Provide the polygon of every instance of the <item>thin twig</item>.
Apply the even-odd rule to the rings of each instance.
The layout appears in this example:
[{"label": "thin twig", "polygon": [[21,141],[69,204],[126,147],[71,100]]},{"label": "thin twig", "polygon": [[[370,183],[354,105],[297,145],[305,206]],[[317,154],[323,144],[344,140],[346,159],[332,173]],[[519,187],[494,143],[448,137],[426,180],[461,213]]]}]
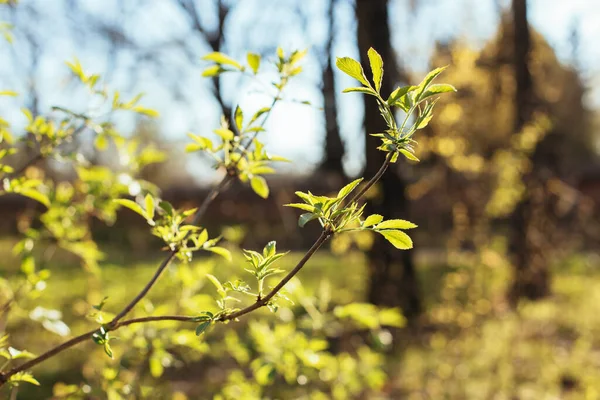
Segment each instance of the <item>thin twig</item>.
[{"label": "thin twig", "polygon": [[[177,254],[178,249],[176,249],[171,251],[159,266],[150,280],[138,294],[135,298],[130,301],[114,318],[108,325],[112,327],[116,325],[120,319],[121,319],[133,309],[137,303],[143,299],[158,279],[162,273],[170,264]],[[192,221],[192,225],[196,225],[203,218],[207,211],[210,204],[229,183],[232,178],[230,175],[226,175],[220,183],[212,189],[208,196],[204,200],[200,207],[197,211]]]},{"label": "thin twig", "polygon": [[391,159],[394,153],[388,153],[384,162],[376,174],[356,193],[347,204],[351,204],[356,201],[360,199],[374,184],[378,182],[385,172],[391,163]]},{"label": "thin twig", "polygon": [[[103,327],[106,332],[113,331],[121,327],[133,324],[157,321],[175,321],[188,322],[193,321],[195,317],[181,316],[150,316],[121,321],[149,291],[169,264],[176,257],[177,249],[170,252],[157,269],[151,279],[131,302],[120,312],[116,316],[110,323]],[[221,318],[222,321],[230,320],[246,314],[265,305],[294,277],[321,246],[334,232],[324,229],[320,236],[294,268],[264,297],[249,307]],[[71,339],[57,346],[43,354],[5,373],[0,372],[0,386],[7,382],[11,376],[31,368],[63,351],[91,338],[99,329],[95,329]],[[205,214],[210,204],[229,183],[234,176],[227,174],[217,186],[213,188],[196,213],[191,224],[196,225]],[[268,118],[274,105],[280,97],[276,97],[272,103],[271,108],[261,124],[262,127]],[[256,131],[253,138],[244,145],[243,155],[247,151],[257,133]],[[382,175],[376,176],[377,180]]]},{"label": "thin twig", "polygon": [[[13,179],[21,174],[28,168],[44,158],[44,156],[40,151],[36,154],[19,167],[3,177],[5,179]],[[87,119],[82,125],[75,129],[71,135],[72,137],[80,133],[87,125]]]},{"label": "thin twig", "polygon": [[[22,364],[19,366],[12,369],[5,373],[0,373],[0,386],[7,382],[10,377],[20,372],[24,371],[33,367],[53,356],[91,338],[94,333],[98,332],[98,329],[94,329],[71,339],[57,346],[43,354]],[[113,331],[121,327],[122,327],[134,324],[158,321],[172,321],[189,322],[194,320],[194,317],[173,315],[168,315],[164,316],[151,316],[138,318],[122,321],[111,327],[106,326],[105,331]]]},{"label": "thin twig", "polygon": [[257,309],[267,305],[272,298],[301,270],[306,263],[329,238],[332,234],[332,232],[323,230],[319,237],[298,263],[269,293],[251,305],[241,310],[224,316],[220,319],[221,321],[234,320]]}]

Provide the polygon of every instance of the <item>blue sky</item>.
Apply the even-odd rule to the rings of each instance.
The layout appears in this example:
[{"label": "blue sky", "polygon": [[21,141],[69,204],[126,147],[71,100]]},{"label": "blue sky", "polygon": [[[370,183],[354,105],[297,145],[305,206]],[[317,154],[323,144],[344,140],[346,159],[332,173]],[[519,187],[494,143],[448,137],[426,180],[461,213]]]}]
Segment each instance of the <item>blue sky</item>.
[{"label": "blue sky", "polygon": [[[146,93],[144,103],[161,111],[159,126],[164,136],[172,140],[185,140],[186,131],[207,135],[218,123],[217,108],[210,95],[210,83],[199,76],[204,64],[198,58],[209,50],[200,40],[186,37],[187,21],[168,0],[125,1],[115,0],[78,0],[76,5],[105,23],[121,25],[140,47],[151,49],[175,38],[185,38],[192,60],[179,51],[165,48],[156,53],[160,65],[153,67],[140,63],[124,50],[113,60],[117,66],[113,68],[107,56],[109,50],[106,41],[91,34],[86,24],[80,24],[65,1],[53,0],[50,8],[48,0],[21,0],[19,8],[39,10],[39,15],[25,15],[17,22],[29,25],[28,30],[39,37],[44,51],[39,61],[40,68],[35,77],[42,110],[56,104],[71,106],[83,103],[83,99],[72,93],[64,61],[77,56],[90,71],[108,74],[110,85],[128,94],[142,90]],[[313,56],[305,61],[305,76],[290,86],[290,97],[310,100],[316,107],[283,103],[270,119],[265,139],[273,153],[283,155],[306,167],[316,164],[322,155],[323,117],[318,107],[322,102],[319,91],[321,43],[328,34],[324,18],[324,2],[320,0],[301,0],[301,11],[311,17],[309,29],[303,29],[297,0],[232,0],[231,25],[226,32],[226,46],[229,53],[240,58],[246,51],[278,45],[288,49],[308,47]],[[394,45],[407,67],[417,74],[425,73],[428,58],[435,41],[463,35],[475,46],[480,46],[495,33],[498,21],[498,4],[507,8],[509,0],[420,0],[417,12],[410,11],[409,0],[391,0],[390,15]],[[600,46],[594,45],[600,34],[600,0],[529,0],[531,24],[547,38],[562,62],[573,62],[569,41],[573,25],[577,22],[580,41],[579,64],[590,87],[597,86],[600,69]],[[359,95],[342,95],[339,100],[343,110],[340,123],[348,152],[344,165],[351,174],[359,174],[363,161],[364,137],[360,127],[362,116]],[[354,36],[355,23],[350,0],[339,0],[337,5],[334,50],[337,56],[358,56]],[[27,91],[26,67],[30,58],[27,52],[5,51],[0,46],[0,59],[7,55],[17,62],[0,64],[0,88]],[[250,112],[270,102],[252,84],[232,78],[224,81],[229,94],[226,99],[239,103]],[[209,27],[215,23],[213,0],[198,0],[201,21]],[[10,111],[9,119],[18,126],[23,122],[16,105],[0,98],[0,107]],[[190,169],[200,171],[204,181],[214,175],[191,156]],[[600,90],[590,90],[588,100],[591,106],[600,107]],[[126,118],[118,121],[125,131],[132,129],[134,121]],[[338,91],[352,83],[350,79],[340,75]],[[9,18],[0,11],[0,20]],[[264,11],[262,16],[256,16],[256,10]],[[17,46],[21,37],[17,28]],[[124,12],[130,16],[126,19],[120,15]],[[174,96],[172,87],[178,87]]]}]

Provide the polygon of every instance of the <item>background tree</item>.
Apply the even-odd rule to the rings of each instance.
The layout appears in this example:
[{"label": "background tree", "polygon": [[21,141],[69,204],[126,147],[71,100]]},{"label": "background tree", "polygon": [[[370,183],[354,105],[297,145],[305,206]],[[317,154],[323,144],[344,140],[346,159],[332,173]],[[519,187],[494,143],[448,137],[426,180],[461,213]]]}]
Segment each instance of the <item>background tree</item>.
[{"label": "background tree", "polygon": [[[414,265],[412,252],[408,251],[396,254],[386,250],[383,238],[376,237],[371,248],[368,252],[368,269],[369,279],[368,300],[375,305],[400,306],[406,316],[413,317],[419,314],[421,309],[419,294],[419,288]],[[361,54],[365,54],[370,46],[377,47],[386,63],[387,74],[382,86],[384,92],[392,92],[398,82],[406,82],[395,62],[396,57],[390,41],[389,15],[388,10],[389,4],[387,0],[356,0],[356,12],[358,24],[358,44]],[[405,194],[406,183],[395,167],[381,181],[375,192],[369,212],[380,214],[390,213],[395,218],[408,219],[408,201]],[[376,172],[385,156],[384,152],[377,149],[379,140],[368,135],[386,130],[382,122],[379,109],[374,103],[365,99],[364,106],[365,112],[364,125],[366,137],[366,162],[365,173],[368,175]],[[363,69],[368,70],[368,60],[361,58]]]}]

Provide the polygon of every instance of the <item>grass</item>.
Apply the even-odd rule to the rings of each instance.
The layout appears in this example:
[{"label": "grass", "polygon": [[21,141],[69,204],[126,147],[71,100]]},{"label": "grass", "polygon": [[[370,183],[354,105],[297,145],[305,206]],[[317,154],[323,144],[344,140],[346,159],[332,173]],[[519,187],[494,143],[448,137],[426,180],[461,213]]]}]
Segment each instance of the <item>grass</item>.
[{"label": "grass", "polygon": [[[553,295],[544,301],[522,303],[516,311],[509,310],[503,295],[510,276],[508,266],[500,262],[470,267],[449,268],[438,264],[423,265],[419,269],[426,308],[425,315],[416,328],[406,329],[401,336],[399,353],[388,357],[390,381],[387,391],[389,398],[426,399],[600,399],[600,274],[597,256],[578,255],[559,263],[554,269]],[[153,273],[160,255],[150,254],[137,261],[138,255],[110,252],[117,255],[101,264],[101,274],[93,278],[77,268],[69,258],[57,257],[47,288],[39,298],[27,300],[29,307],[36,304],[62,311],[66,322],[75,334],[96,326],[85,318],[90,303],[108,295],[110,310],[117,310],[135,294]],[[302,283],[308,291],[315,290],[324,278],[332,283],[332,297],[337,304],[363,299],[366,274],[364,257],[359,253],[349,253],[342,258],[322,251],[301,272]],[[52,362],[47,362],[35,371],[42,382],[50,385],[60,379],[76,383],[82,376],[79,367],[87,358],[92,345],[88,344],[63,353]],[[26,314],[17,312],[9,327],[14,346],[27,344],[28,349],[38,353],[64,340],[26,319]],[[241,276],[242,257],[238,253],[231,265],[218,259],[206,259],[201,262],[209,272],[222,277]],[[167,279],[159,281],[148,298],[155,307],[169,301],[180,290]],[[11,243],[1,242],[2,271],[15,271],[14,262],[6,250]],[[301,257],[301,253],[293,253],[282,259],[281,268],[288,270]],[[166,273],[175,274],[178,267],[172,266]]]}]

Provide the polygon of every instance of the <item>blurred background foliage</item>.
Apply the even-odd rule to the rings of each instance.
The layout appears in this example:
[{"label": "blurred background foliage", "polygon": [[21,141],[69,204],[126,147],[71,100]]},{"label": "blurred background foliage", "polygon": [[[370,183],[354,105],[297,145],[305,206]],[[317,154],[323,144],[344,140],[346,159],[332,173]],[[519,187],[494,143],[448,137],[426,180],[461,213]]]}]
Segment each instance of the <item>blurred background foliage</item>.
[{"label": "blurred background foliage", "polygon": [[[318,233],[315,229],[297,230],[295,213],[280,206],[293,200],[293,190],[333,193],[357,175],[371,176],[382,162],[376,139],[367,135],[381,130],[379,110],[356,94],[340,95],[350,82],[334,69],[335,57],[364,55],[371,45],[383,55],[385,66],[384,91],[420,81],[426,69],[449,65],[443,78],[459,91],[439,101],[435,118],[417,139],[419,163],[400,162],[370,193],[370,212],[413,221],[420,227],[412,232],[415,250],[400,252],[365,231],[334,238],[329,249],[318,255],[287,288],[288,301],[274,315],[264,311],[231,325],[220,326],[198,340],[193,331],[171,321],[119,329],[114,342],[115,361],[104,356],[102,347],[89,343],[68,351],[34,370],[42,386],[20,386],[17,399],[155,398],[176,399],[212,398],[537,399],[600,399],[599,317],[600,161],[598,63],[592,38],[600,7],[589,1],[519,0],[347,0],[279,1],[269,0],[61,1],[23,0],[0,2],[0,30],[13,44],[0,46],[0,90],[18,91],[19,97],[0,97],[0,113],[15,131],[34,133],[19,108],[25,105],[35,117],[52,113],[55,105],[84,113],[88,99],[63,65],[75,55],[127,99],[143,90],[144,104],[161,111],[160,119],[149,119],[144,113],[110,116],[123,135],[131,162],[123,163],[123,151],[113,142],[85,131],[71,147],[91,164],[83,171],[57,159],[42,160],[25,172],[29,178],[51,178],[65,207],[44,215],[47,223],[88,244],[86,248],[62,248],[45,242],[31,250],[39,272],[26,295],[19,295],[24,266],[12,250],[24,232],[36,224],[41,205],[18,196],[0,196],[0,297],[4,305],[19,297],[19,302],[1,311],[0,328],[10,335],[11,345],[38,354],[72,334],[88,330],[100,316],[91,307],[109,296],[107,309],[119,310],[153,273],[161,244],[152,238],[144,221],[123,210],[88,216],[89,204],[73,213],[70,202],[107,187],[113,196],[152,190],[179,207],[197,207],[218,177],[208,159],[184,153],[185,132],[207,133],[217,127],[221,113],[229,117],[237,104],[256,110],[268,100],[258,82],[230,76],[203,79],[201,55],[220,50],[240,59],[248,50],[267,56],[277,47],[309,49],[304,68],[267,124],[266,140],[269,150],[294,161],[269,179],[271,194],[265,202],[242,185],[235,184],[213,204],[205,224],[212,235],[222,234],[234,256],[233,263],[210,257],[171,267],[135,315],[211,310],[214,289],[205,276],[210,273],[224,280],[242,277],[240,246],[257,250],[276,237],[280,249],[292,250],[279,267],[289,270]],[[28,156],[25,150],[11,157],[16,166]],[[389,310],[400,306],[403,316]]]}]

